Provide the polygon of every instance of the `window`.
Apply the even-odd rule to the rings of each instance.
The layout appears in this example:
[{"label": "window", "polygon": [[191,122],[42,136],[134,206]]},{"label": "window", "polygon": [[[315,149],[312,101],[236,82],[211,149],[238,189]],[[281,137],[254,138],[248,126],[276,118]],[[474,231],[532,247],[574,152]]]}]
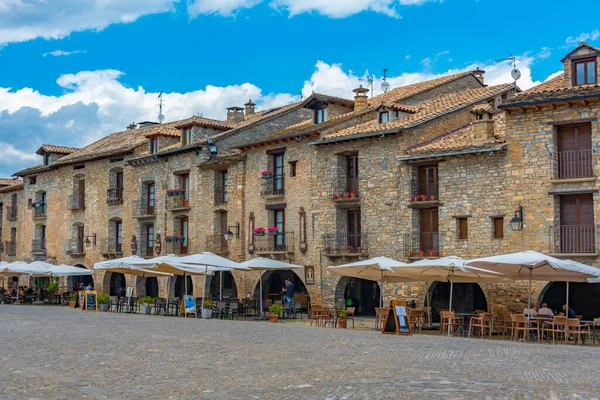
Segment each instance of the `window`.
[{"label": "window", "polygon": [[184,129],[182,133],[182,145],[185,146],[192,144],[192,135],[193,129],[191,128],[186,128],[188,129]]},{"label": "window", "polygon": [[362,246],[361,239],[362,232],[361,231],[361,217],[360,210],[349,210],[347,213],[347,252],[355,253],[358,248]]},{"label": "window", "polygon": [[572,75],[573,79],[572,82],[573,86],[583,85],[588,84],[594,84],[597,82],[596,73],[596,59],[586,59],[572,62]]},{"label": "window", "polygon": [[323,108],[315,110],[314,115],[314,123],[317,124],[327,121],[327,108]]},{"label": "window", "polygon": [[558,179],[568,179],[589,177],[593,177],[592,158],[592,144],[591,123],[584,124],[559,126],[557,132],[558,161],[557,165],[558,169],[557,173]]},{"label": "window", "polygon": [[44,165],[48,166],[51,165],[51,155],[46,153],[43,156],[43,161]]},{"label": "window", "polygon": [[460,217],[462,218],[457,218],[458,236],[459,241],[460,240],[464,240],[468,239],[468,219],[465,217]]},{"label": "window", "polygon": [[560,253],[592,253],[596,251],[596,247],[594,219],[594,204],[593,195],[591,194],[571,195],[566,195],[560,196],[560,225],[557,229],[557,238],[560,244]]},{"label": "window", "polygon": [[346,186],[345,191],[349,193],[355,193],[358,197],[358,181],[359,177],[358,160],[358,155],[352,155],[346,157]]},{"label": "window", "polygon": [[382,124],[389,122],[389,112],[385,111],[386,112],[380,112],[379,115],[379,123]]},{"label": "window", "polygon": [[291,161],[289,162],[290,168],[290,177],[295,177],[297,172],[297,161]]},{"label": "window", "polygon": [[273,216],[274,226],[278,228],[278,230],[274,237],[275,251],[282,251],[286,250],[285,229],[285,209],[277,209],[273,211]]},{"label": "window", "polygon": [[504,218],[502,217],[495,217],[493,218],[492,219],[492,228],[493,238],[496,239],[503,239],[504,237]]},{"label": "window", "polygon": [[121,171],[117,172],[116,173],[116,189],[121,189],[124,187],[123,182],[123,172]]},{"label": "window", "polygon": [[271,154],[271,163],[273,171],[272,188],[272,194],[284,194],[284,153]]},{"label": "window", "polygon": [[226,169],[225,171],[221,171],[220,175],[222,191],[222,203],[225,204],[228,202],[228,191],[229,181],[228,172]]},{"label": "window", "polygon": [[184,191],[183,198],[183,202],[182,206],[185,207],[189,207],[189,174],[184,174],[180,176],[181,182],[181,186]]},{"label": "window", "polygon": [[29,185],[36,185],[37,181],[37,178],[35,177],[30,177],[29,180]]},{"label": "window", "polygon": [[150,224],[146,226],[146,241],[147,239],[146,246],[146,257],[150,257],[154,255],[154,224]]},{"label": "window", "polygon": [[156,138],[149,140],[150,152],[152,154],[156,154],[158,151],[158,139]]}]

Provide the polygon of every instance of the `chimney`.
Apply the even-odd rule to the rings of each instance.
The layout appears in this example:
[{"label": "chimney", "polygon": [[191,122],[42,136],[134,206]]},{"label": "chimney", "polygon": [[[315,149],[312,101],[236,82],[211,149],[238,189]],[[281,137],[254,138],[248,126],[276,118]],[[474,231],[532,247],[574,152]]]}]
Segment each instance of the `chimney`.
[{"label": "chimney", "polygon": [[244,119],[244,115],[243,108],[235,106],[227,108],[227,121],[230,122],[235,122],[233,123],[242,122]]},{"label": "chimney", "polygon": [[252,102],[251,98],[246,104],[245,102],[245,114],[246,116],[253,115],[255,111],[255,106],[256,104]]},{"label": "chimney", "polygon": [[488,141],[494,138],[494,123],[493,119],[483,119],[485,120],[480,120],[473,122],[474,132],[474,137],[475,141]]},{"label": "chimney", "polygon": [[366,109],[368,106],[368,98],[367,94],[370,90],[367,88],[363,88],[361,84],[358,88],[354,89],[353,92],[355,93],[354,102],[354,111],[360,111]]},{"label": "chimney", "polygon": [[483,85],[484,85],[484,77],[485,71],[481,70],[478,66],[473,72],[473,74],[479,82]]}]

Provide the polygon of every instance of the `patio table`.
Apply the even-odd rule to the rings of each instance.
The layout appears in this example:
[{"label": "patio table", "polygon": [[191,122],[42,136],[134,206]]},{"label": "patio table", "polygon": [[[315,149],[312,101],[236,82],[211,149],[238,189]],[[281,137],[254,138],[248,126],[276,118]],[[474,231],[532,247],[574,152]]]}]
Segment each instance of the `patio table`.
[{"label": "patio table", "polygon": [[454,316],[459,317],[461,317],[459,325],[457,329],[453,332],[453,336],[460,334],[465,337],[468,335],[469,330],[468,329],[471,316],[472,317],[476,317],[480,314],[472,313],[454,313]]},{"label": "patio table", "polygon": [[[579,322],[583,325],[586,325],[590,327],[592,345],[596,344],[595,343],[595,340],[598,340],[600,344],[600,338],[596,329],[596,325],[593,320],[582,320]],[[585,342],[582,334],[582,343],[586,344],[585,343]]]},{"label": "patio table", "polygon": [[536,316],[532,317],[526,317],[528,321],[533,321],[537,322],[538,325],[540,330],[540,337],[536,338],[534,333],[531,331],[527,331],[528,335],[533,335],[533,340],[535,343],[535,341],[539,342],[543,339],[550,343],[550,339],[547,337],[543,336],[541,329],[545,321],[546,322],[552,322],[554,318],[550,317],[541,317]]}]

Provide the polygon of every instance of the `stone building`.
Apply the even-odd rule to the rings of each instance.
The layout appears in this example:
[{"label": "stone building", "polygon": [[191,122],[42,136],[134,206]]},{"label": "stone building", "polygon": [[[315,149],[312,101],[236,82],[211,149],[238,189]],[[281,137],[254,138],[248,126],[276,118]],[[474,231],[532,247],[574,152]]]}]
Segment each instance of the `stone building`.
[{"label": "stone building", "polygon": [[[370,257],[386,256],[405,261],[451,255],[471,258],[525,250],[536,250],[598,266],[595,214],[600,209],[596,196],[596,155],[598,50],[584,43],[563,59],[565,73],[523,93],[513,84],[486,86],[481,69],[396,88],[370,99],[366,88],[357,87],[352,100],[314,92],[306,101],[258,112],[251,100],[242,107],[229,107],[225,121],[197,117],[162,124],[144,123],[110,135],[80,150],[45,145],[38,151],[45,163],[16,173],[24,181],[0,189],[0,201],[7,216],[2,218],[3,259],[11,261],[37,258],[90,268],[95,262],[134,253],[144,257],[210,251],[240,261],[259,256],[285,260],[303,266],[298,271],[265,273],[263,296],[279,293],[283,278],[289,277],[316,302],[332,305],[352,299],[361,313],[372,312],[383,289],[385,298],[407,298],[439,309],[447,306],[448,284],[441,281],[391,285],[332,276],[325,267]],[[521,311],[526,301],[525,283],[506,284],[457,284],[455,291],[457,308]],[[184,285],[182,279],[151,278],[138,279],[107,273],[94,274],[97,289],[114,295],[124,286],[135,285],[137,295],[181,296]],[[200,296],[203,286],[215,296],[222,286],[225,294],[241,297],[258,296],[259,272],[236,273],[188,279],[188,291]],[[577,284],[571,302],[587,316],[597,316],[594,284]],[[535,288],[534,301],[547,300],[555,309],[561,300],[562,283],[538,282]],[[508,226],[516,211],[524,220],[523,229],[514,231]]]}]

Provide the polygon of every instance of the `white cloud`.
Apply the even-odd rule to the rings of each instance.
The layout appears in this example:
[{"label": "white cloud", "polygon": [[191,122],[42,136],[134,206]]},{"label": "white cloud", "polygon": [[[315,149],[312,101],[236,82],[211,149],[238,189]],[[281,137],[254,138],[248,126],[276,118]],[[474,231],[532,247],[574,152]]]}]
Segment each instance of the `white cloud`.
[{"label": "white cloud", "polygon": [[544,81],[545,82],[558,76],[564,73],[564,70],[561,70],[557,71],[548,76]]},{"label": "white cloud", "polygon": [[32,152],[26,151],[22,151],[16,148],[11,144],[4,142],[0,142],[0,148],[2,148],[3,158],[11,159],[15,159],[23,162],[34,163],[39,161],[39,156]]},{"label": "white cloud", "polygon": [[406,60],[409,60],[411,57],[410,53],[409,55],[408,53],[405,57]]},{"label": "white cloud", "polygon": [[51,52],[42,53],[43,57],[52,56],[67,56],[77,54],[81,54],[86,52],[87,51],[83,50],[65,51],[61,50],[55,50]]},{"label": "white cloud", "polygon": [[224,16],[229,16],[239,9],[247,8],[251,8],[263,1],[264,0],[191,0],[188,4],[187,8],[188,12],[192,18],[202,14],[218,14]]},{"label": "white cloud", "polygon": [[567,37],[566,41],[564,41],[568,44],[573,45],[577,45],[581,42],[588,41],[593,41],[597,40],[600,36],[600,32],[597,28],[591,32],[587,33],[582,33],[578,36],[575,37],[571,36]]},{"label": "white cloud", "polygon": [[422,60],[421,59],[421,64],[426,67],[429,67],[431,64],[433,60],[430,58],[428,57],[426,58]]},{"label": "white cloud", "polygon": [[51,39],[58,39],[63,38],[74,32],[89,30],[101,30],[112,24],[119,23],[130,23],[145,15],[168,12],[174,9],[174,4],[181,0],[128,0],[124,1],[102,0],[0,0],[0,45],[8,43],[22,42],[38,38]]}]

